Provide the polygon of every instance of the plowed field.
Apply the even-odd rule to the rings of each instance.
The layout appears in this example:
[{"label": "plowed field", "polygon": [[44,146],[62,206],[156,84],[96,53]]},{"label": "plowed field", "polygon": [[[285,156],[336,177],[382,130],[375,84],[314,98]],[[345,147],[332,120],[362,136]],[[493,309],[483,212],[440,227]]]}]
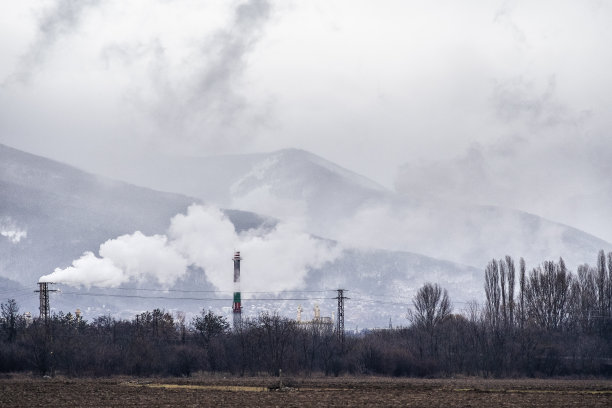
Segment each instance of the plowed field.
[{"label": "plowed field", "polygon": [[249,378],[231,378],[201,377],[185,379],[132,379],[128,378],[94,379],[43,378],[21,376],[14,378],[0,379],[0,407],[64,407],[68,406],[91,407],[162,406],[196,407],[203,406],[251,407],[255,406],[286,407],[314,406],[329,407],[381,406],[428,407],[556,407],[569,406],[592,407],[612,407],[612,381],[600,380],[499,380],[465,379],[426,380],[416,379],[356,378],[339,378],[285,379],[286,387],[279,391],[277,379],[263,377]]}]

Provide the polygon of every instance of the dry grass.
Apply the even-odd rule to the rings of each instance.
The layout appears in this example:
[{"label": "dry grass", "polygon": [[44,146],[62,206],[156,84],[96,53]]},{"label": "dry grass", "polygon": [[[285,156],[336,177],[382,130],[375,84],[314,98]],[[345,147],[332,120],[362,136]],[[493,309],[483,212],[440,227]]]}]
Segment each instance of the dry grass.
[{"label": "dry grass", "polygon": [[168,384],[160,383],[140,384],[132,382],[121,383],[121,385],[128,386],[173,389],[186,389],[197,390],[220,391],[247,392],[267,392],[271,389],[267,387],[241,386],[208,385],[186,384]]}]

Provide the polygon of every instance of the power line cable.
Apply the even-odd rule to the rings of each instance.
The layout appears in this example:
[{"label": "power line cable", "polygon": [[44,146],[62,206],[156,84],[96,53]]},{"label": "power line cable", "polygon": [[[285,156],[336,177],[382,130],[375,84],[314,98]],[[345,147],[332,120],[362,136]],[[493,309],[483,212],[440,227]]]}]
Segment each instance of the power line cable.
[{"label": "power line cable", "polygon": [[[126,287],[119,287],[113,288],[98,286],[90,286],[90,288],[100,289],[107,290],[129,290],[140,291],[163,292],[195,293],[233,293],[233,290],[197,290],[175,289],[164,289],[148,288]],[[271,291],[242,291],[242,293],[253,294],[262,294],[285,293],[314,293],[335,292],[335,290],[323,289],[325,290],[293,290]]]},{"label": "power line cable", "polygon": [[[101,293],[64,292],[63,292],[61,293],[68,295],[82,296],[105,297],[135,298],[144,299],[154,299],[177,300],[211,301],[232,301],[232,298],[209,298],[187,297],[152,296],[132,295],[109,294]],[[312,297],[308,298],[250,298],[249,301],[296,301],[319,300],[335,299],[334,298],[316,297]]]}]

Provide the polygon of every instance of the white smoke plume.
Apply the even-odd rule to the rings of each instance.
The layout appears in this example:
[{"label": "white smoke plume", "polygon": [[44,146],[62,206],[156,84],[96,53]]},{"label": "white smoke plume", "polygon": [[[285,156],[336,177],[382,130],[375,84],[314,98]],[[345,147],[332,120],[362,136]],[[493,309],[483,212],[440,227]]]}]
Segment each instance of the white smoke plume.
[{"label": "white smoke plume", "polygon": [[55,282],[88,287],[94,286],[115,287],[127,283],[154,283],[168,289],[186,275],[189,266],[201,267],[209,281],[220,290],[231,290],[233,286],[231,258],[234,250],[240,250],[244,258],[241,277],[243,290],[276,292],[299,288],[307,274],[309,268],[318,268],[340,256],[341,250],[337,245],[311,237],[296,224],[279,222],[273,230],[253,230],[237,233],[229,219],[218,208],[193,205],[187,209],[187,214],[179,214],[172,218],[167,235],[147,236],[138,231],[130,235],[125,235],[107,241],[100,246],[99,257],[88,251],[66,268],[56,268],[52,274],[40,277],[39,281]]},{"label": "white smoke plume", "polygon": [[15,222],[11,218],[7,217],[2,217],[4,218],[0,218],[0,236],[6,237],[11,243],[16,244],[20,242],[23,239],[27,237],[27,231],[17,226]]}]

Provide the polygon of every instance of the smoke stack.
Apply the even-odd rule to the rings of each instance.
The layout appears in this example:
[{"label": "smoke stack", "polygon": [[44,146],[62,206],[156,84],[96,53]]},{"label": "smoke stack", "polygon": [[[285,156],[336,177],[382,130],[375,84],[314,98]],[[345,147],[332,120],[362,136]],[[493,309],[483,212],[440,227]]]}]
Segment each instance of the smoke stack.
[{"label": "smoke stack", "polygon": [[234,285],[233,308],[233,324],[234,328],[238,328],[241,323],[241,303],[240,280],[240,263],[241,259],[240,252],[236,251],[233,258],[234,266]]}]

